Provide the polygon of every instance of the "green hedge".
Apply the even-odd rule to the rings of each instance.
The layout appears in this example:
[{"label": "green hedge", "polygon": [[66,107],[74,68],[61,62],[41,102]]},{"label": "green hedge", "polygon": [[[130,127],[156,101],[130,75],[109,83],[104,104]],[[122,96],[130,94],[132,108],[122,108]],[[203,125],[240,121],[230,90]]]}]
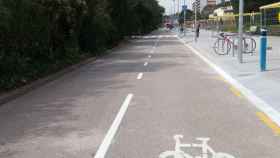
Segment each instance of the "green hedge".
[{"label": "green hedge", "polygon": [[114,45],[126,35],[146,33],[154,29],[160,24],[162,15],[164,11],[158,4],[157,0],[15,0],[0,0],[0,92],[20,86],[79,61],[88,54],[95,55],[102,50]]}]

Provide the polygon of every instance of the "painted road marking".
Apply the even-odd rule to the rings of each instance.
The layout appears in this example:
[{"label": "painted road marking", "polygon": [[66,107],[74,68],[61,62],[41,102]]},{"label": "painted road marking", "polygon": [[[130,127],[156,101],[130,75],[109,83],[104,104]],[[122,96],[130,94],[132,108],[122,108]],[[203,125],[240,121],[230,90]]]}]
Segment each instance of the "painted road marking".
[{"label": "painted road marking", "polygon": [[222,81],[230,86],[230,88],[229,88],[232,93],[236,96],[240,98],[243,98],[243,94],[237,89],[234,87],[229,83],[221,76],[218,76],[217,79],[221,81]]},{"label": "painted road marking", "polygon": [[148,62],[146,62],[145,61],[144,66],[148,66]]},{"label": "painted road marking", "polygon": [[133,94],[128,94],[128,95],[124,101],[115,119],[107,133],[102,143],[99,147],[94,158],[104,158],[106,154],[115,135],[118,130],[119,127],[126,112],[131,101],[133,97]]},{"label": "painted road marking", "polygon": [[239,90],[232,86],[231,85],[230,90],[235,96],[236,96],[240,98],[242,98],[242,94]]},{"label": "painted road marking", "polygon": [[141,80],[143,77],[143,73],[139,73],[137,77],[138,80]]},{"label": "painted road marking", "polygon": [[236,96],[240,98],[243,98],[243,96],[241,92],[237,89],[234,87],[229,83],[221,76],[218,76],[217,79],[224,82],[225,83],[230,86],[229,88],[232,93]]},{"label": "painted road marking", "polygon": [[151,58],[153,56],[149,55],[148,58]]},{"label": "painted road marking", "polygon": [[256,114],[259,118],[259,119],[265,123],[268,127],[272,129],[272,131],[276,134],[274,135],[280,136],[280,127],[268,117],[265,113],[261,112],[257,112]]},{"label": "painted road marking", "polygon": [[[192,143],[190,144],[185,144],[181,143],[181,139],[185,136],[181,135],[174,135],[175,145],[174,149],[175,150],[162,152],[159,156],[159,158],[179,157],[189,158],[197,157],[202,158],[208,158],[208,155],[212,155],[213,158],[233,158],[235,157],[227,153],[217,152],[214,151],[212,147],[208,145],[208,143],[210,140],[210,138],[196,138],[197,141],[201,142],[201,144]],[[199,156],[197,155],[193,156],[189,153],[185,152],[188,150],[184,150],[181,148],[190,148],[201,149],[201,155]],[[192,151],[191,149],[190,151]]]},{"label": "painted road marking", "polygon": [[219,75],[218,77],[217,75],[217,79],[224,82],[228,84],[228,81],[227,83],[226,79]]},{"label": "painted road marking", "polygon": [[239,81],[235,80],[232,76],[227,73],[221,68],[219,67],[211,61],[204,56],[198,51],[191,46],[187,44],[181,39],[177,36],[177,39],[180,41],[189,49],[206,63],[211,67],[219,74],[225,78],[228,82],[229,83],[237,89],[242,92],[243,96],[245,96],[248,100],[252,102],[254,106],[271,118],[273,122],[280,126],[280,113],[273,108],[263,100],[255,95],[252,91],[243,86]]}]

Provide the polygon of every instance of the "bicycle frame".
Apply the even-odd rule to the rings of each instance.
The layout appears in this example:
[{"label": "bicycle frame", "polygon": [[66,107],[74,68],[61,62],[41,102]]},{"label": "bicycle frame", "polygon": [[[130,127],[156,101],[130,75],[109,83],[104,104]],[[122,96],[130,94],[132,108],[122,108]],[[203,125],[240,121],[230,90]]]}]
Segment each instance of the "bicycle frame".
[{"label": "bicycle frame", "polygon": [[233,37],[238,36],[235,34],[229,35],[221,33],[220,36],[222,38],[227,42],[232,43],[230,44],[234,44],[234,41],[230,39]]},{"label": "bicycle frame", "polygon": [[200,144],[182,144],[180,139],[184,138],[183,137],[182,135],[175,135],[174,138],[176,143],[175,147],[175,151],[178,152],[184,152],[180,149],[183,148],[190,148],[192,147],[197,148],[201,148],[202,150],[202,157],[195,157],[198,158],[208,158],[208,153],[212,154],[214,158],[216,154],[216,153],[208,144],[208,143],[210,140],[210,138],[197,138],[197,140],[203,142]]},{"label": "bicycle frame", "polygon": [[[230,53],[232,50],[232,56],[235,56],[235,51],[237,50],[237,46],[236,42],[237,38],[237,34],[229,34],[221,33],[217,36],[216,37],[217,39],[213,46],[215,53],[217,53],[219,55],[226,55]],[[256,42],[252,37],[244,36],[242,42],[243,46],[243,53],[245,54],[249,54],[253,55],[256,49]]]},{"label": "bicycle frame", "polygon": [[184,137],[181,135],[176,135],[174,136],[175,142],[175,151],[177,151],[181,152],[182,151],[181,148],[187,148],[191,147],[191,144],[182,144],[180,140],[181,139]]},{"label": "bicycle frame", "polygon": [[[210,158],[208,155],[211,155],[211,158],[235,158],[231,155],[226,153],[218,152],[218,153],[213,150],[208,144],[208,143],[210,140],[210,138],[195,138],[199,141],[201,141],[201,144],[195,144],[197,143],[189,144],[184,144],[180,141],[183,137],[183,135],[176,135],[174,136],[175,144],[175,150],[168,151],[162,152],[159,156],[159,158],[172,158],[170,157],[177,158]],[[202,152],[201,156],[192,156],[182,150],[182,148],[201,148]]]}]

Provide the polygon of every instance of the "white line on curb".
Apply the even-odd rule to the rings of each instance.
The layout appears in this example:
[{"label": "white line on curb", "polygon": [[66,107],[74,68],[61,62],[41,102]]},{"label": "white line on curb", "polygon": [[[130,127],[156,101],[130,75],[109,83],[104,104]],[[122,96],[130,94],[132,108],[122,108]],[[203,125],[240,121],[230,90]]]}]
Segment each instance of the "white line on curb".
[{"label": "white line on curb", "polygon": [[145,61],[144,66],[148,66],[148,62],[146,62]]},{"label": "white line on curb", "polygon": [[243,86],[240,82],[236,80],[222,69],[208,59],[204,56],[198,51],[191,46],[187,44],[185,44],[185,42],[177,36],[177,37],[182,43],[199,57],[206,63],[211,67],[219,74],[225,78],[228,82],[236,88],[240,90],[243,95],[248,98],[248,100],[252,102],[255,106],[256,107],[270,117],[274,122],[280,126],[280,113],[273,108],[263,100],[255,95],[252,91]]},{"label": "white line on curb", "polygon": [[133,94],[128,94],[128,95],[122,105],[114,121],[106,135],[102,143],[99,147],[94,158],[104,158],[113,139],[118,129],[125,114],[131,101],[133,97]]},{"label": "white line on curb", "polygon": [[143,78],[143,73],[139,73],[137,77],[138,81],[139,80]]}]

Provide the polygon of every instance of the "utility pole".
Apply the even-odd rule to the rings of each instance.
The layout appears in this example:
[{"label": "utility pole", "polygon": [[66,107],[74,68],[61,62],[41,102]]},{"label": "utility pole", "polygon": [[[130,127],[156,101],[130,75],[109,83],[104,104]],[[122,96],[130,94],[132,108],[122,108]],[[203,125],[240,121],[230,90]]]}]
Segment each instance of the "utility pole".
[{"label": "utility pole", "polygon": [[177,3],[177,22],[180,18],[180,0],[178,0]]},{"label": "utility pole", "polygon": [[[185,30],[186,24],[186,9],[188,8],[184,8],[184,28]],[[186,7],[186,0],[184,0],[184,7]],[[185,35],[186,30],[185,32],[184,30],[184,35]]]},{"label": "utility pole", "polygon": [[195,13],[194,26],[195,32],[194,30],[195,34],[195,41],[197,41],[196,31],[197,23],[197,9],[198,5],[197,0],[195,0],[194,4],[195,2]]},{"label": "utility pole", "polygon": [[197,11],[198,7],[198,0],[196,0],[195,5],[196,6],[195,9],[195,24],[197,24],[197,15],[198,9]]},{"label": "utility pole", "polygon": [[[187,8],[184,8],[184,27],[186,27],[186,12]],[[184,0],[184,7],[186,7],[186,0]],[[184,32],[185,32],[185,31],[184,30]]]},{"label": "utility pole", "polygon": [[180,0],[178,0],[177,7],[178,7],[177,10],[178,17],[179,17],[180,11]]},{"label": "utility pole", "polygon": [[239,0],[239,33],[238,48],[238,59],[239,63],[243,63],[243,22],[244,6],[244,0]]},{"label": "utility pole", "polygon": [[173,24],[175,25],[176,11],[176,7],[175,0],[173,0]]}]

